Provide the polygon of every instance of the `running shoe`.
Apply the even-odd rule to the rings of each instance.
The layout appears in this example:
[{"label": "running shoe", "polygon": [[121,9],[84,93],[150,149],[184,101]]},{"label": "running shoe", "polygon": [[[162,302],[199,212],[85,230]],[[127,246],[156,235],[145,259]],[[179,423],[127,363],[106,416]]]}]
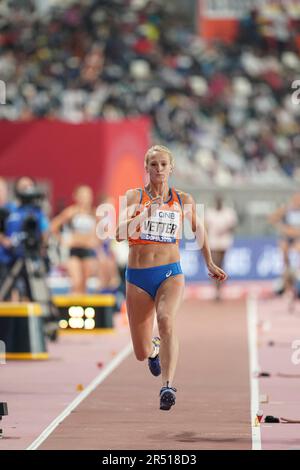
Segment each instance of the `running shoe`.
[{"label": "running shoe", "polygon": [[174,388],[165,386],[161,388],[160,393],[160,410],[170,410],[170,408],[174,405],[175,405],[176,398],[176,394],[177,390]]},{"label": "running shoe", "polygon": [[150,357],[148,359],[148,365],[151,373],[155,376],[159,376],[161,373],[161,368],[159,354],[160,342],[160,338],[158,337],[154,337],[152,340],[154,346],[157,352],[156,356],[154,358]]}]

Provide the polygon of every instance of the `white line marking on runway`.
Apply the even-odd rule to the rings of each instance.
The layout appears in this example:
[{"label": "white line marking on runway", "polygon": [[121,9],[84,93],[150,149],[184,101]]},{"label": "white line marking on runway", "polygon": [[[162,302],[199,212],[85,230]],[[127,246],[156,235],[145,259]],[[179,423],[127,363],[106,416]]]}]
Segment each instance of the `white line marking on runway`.
[{"label": "white line marking on runway", "polygon": [[36,450],[49,436],[56,428],[59,424],[63,422],[68,415],[90,394],[106,379],[108,375],[112,373],[120,364],[132,351],[132,343],[129,343],[108,365],[84,390],[80,393],[56,419],[51,422],[51,423],[27,449],[28,450]]},{"label": "white line marking on runway", "polygon": [[256,414],[259,409],[259,381],[258,377],[255,377],[255,373],[259,370],[257,346],[257,298],[253,295],[249,295],[247,301],[247,316],[248,338],[249,362],[249,367],[251,395],[251,413],[252,445],[252,450],[262,450],[261,443],[261,434],[260,425],[255,425]]}]

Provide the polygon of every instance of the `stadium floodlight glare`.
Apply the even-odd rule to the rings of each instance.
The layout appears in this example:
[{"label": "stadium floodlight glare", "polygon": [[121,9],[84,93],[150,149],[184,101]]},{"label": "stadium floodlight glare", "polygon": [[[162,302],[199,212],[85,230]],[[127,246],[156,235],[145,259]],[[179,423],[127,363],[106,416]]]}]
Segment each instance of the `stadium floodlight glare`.
[{"label": "stadium floodlight glare", "polygon": [[95,317],[95,309],[91,307],[87,307],[85,310],[85,317],[89,319],[91,319]]},{"label": "stadium floodlight glare", "polygon": [[90,318],[89,318],[84,321],[84,328],[87,329],[91,330],[95,328],[95,323],[94,319]]},{"label": "stadium floodlight glare", "polygon": [[69,316],[73,318],[82,318],[84,315],[84,311],[83,307],[79,306],[71,306],[68,310]]},{"label": "stadium floodlight glare", "polygon": [[68,324],[69,322],[69,326],[74,329],[82,329],[84,326],[84,320],[81,318],[76,318],[72,317],[74,318],[70,318]]},{"label": "stadium floodlight glare", "polygon": [[68,326],[68,322],[65,320],[63,319],[59,321],[59,327],[62,329],[66,329]]}]

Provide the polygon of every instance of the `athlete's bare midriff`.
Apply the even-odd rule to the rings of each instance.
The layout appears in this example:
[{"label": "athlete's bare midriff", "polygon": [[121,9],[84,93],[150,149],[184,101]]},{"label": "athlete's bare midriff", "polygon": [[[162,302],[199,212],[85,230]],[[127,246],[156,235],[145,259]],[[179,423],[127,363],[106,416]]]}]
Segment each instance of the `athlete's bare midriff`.
[{"label": "athlete's bare midriff", "polygon": [[97,238],[96,240],[94,234],[88,234],[72,233],[68,242],[68,245],[70,248],[77,247],[88,249],[93,249],[97,247]]},{"label": "athlete's bare midriff", "polygon": [[128,267],[133,268],[146,268],[163,265],[179,262],[180,258],[180,254],[178,244],[154,243],[150,244],[139,244],[130,246],[129,253],[128,263]]}]

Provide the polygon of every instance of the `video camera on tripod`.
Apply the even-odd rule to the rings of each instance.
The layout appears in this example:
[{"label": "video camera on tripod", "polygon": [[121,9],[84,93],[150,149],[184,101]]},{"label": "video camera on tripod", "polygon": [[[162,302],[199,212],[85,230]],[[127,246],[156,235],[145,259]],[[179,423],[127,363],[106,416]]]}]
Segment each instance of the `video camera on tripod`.
[{"label": "video camera on tripod", "polygon": [[0,234],[4,234],[5,232],[5,224],[7,219],[9,215],[9,213],[8,209],[4,207],[0,207]]},{"label": "video camera on tripod", "polygon": [[45,321],[45,333],[52,339],[56,339],[57,327],[57,311],[51,300],[51,294],[46,282],[47,272],[47,264],[45,256],[45,234],[48,229],[48,221],[41,207],[41,204],[45,197],[44,192],[33,184],[25,189],[16,189],[16,196],[20,203],[16,209],[10,213],[5,223],[5,234],[11,239],[11,251],[12,263],[8,274],[4,282],[0,288],[0,300],[7,300],[13,288],[22,285],[21,291],[21,295],[31,301],[41,304]]},{"label": "video camera on tripod", "polygon": [[13,234],[12,239],[12,244],[16,252],[17,256],[37,257],[41,255],[41,249],[43,244],[42,233],[41,220],[43,220],[43,213],[41,208],[42,202],[45,198],[45,194],[40,188],[32,187],[22,191],[16,190],[16,196],[20,202],[18,213],[19,219],[18,224],[14,225],[16,230]]}]

